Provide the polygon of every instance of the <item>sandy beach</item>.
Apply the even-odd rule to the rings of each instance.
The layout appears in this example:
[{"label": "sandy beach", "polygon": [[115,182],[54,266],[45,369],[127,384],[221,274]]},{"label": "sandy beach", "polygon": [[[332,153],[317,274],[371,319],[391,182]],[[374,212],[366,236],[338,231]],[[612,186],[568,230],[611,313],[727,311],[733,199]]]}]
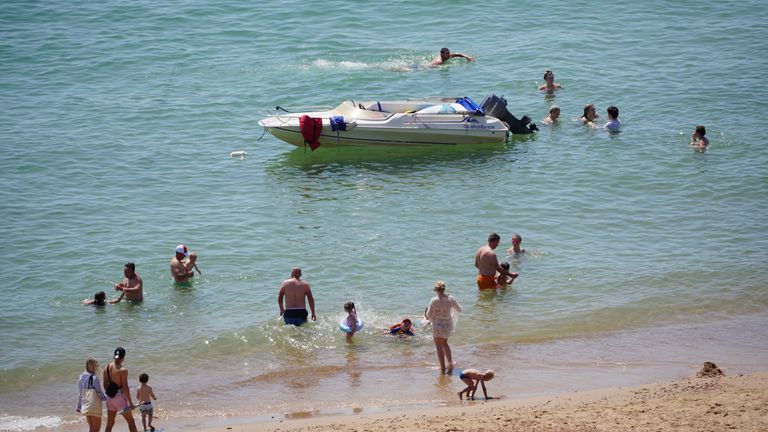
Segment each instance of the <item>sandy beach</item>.
[{"label": "sandy beach", "polygon": [[362,415],[336,416],[277,420],[265,423],[238,424],[234,419],[231,423],[216,427],[194,428],[200,432],[250,432],[273,431],[287,432],[362,431],[369,432],[402,431],[446,432],[451,431],[705,431],[768,431],[768,372],[746,375],[703,377],[694,376],[672,382],[652,384],[629,388],[615,388],[564,394],[548,397],[482,401],[467,401],[457,406]]}]

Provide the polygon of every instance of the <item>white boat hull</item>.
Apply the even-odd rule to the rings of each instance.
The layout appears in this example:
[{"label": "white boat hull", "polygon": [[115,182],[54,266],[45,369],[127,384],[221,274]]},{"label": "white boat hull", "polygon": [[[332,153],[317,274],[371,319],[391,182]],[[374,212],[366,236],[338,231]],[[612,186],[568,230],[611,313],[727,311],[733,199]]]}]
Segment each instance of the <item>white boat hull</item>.
[{"label": "white boat hull", "polygon": [[[370,102],[355,104],[348,100],[332,110],[324,111],[293,113],[272,116],[259,121],[260,125],[277,138],[295,146],[304,146],[305,142],[300,129],[299,118],[304,115],[314,118],[321,118],[323,125],[319,141],[322,146],[411,146],[456,145],[492,143],[501,143],[506,141],[508,130],[504,123],[493,117],[481,116],[469,114],[428,114],[413,112],[376,111],[380,108],[402,111],[415,111],[441,102],[433,100],[389,102]],[[347,124],[347,131],[332,131],[330,121],[332,116],[342,116]]]}]

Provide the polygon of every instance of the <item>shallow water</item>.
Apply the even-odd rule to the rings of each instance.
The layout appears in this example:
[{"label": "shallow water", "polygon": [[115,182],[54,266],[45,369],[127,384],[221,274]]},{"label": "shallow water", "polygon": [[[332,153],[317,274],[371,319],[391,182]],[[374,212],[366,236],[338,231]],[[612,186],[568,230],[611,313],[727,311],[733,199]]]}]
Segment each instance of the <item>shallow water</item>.
[{"label": "shallow water", "polygon": [[[706,323],[759,322],[767,310],[768,159],[763,122],[768,85],[754,76],[768,63],[767,6],[761,3],[684,2],[614,3],[608,15],[593,5],[574,3],[542,9],[535,3],[392,2],[379,4],[264,2],[254,5],[233,1],[207,4],[39,4],[6,2],[0,15],[0,199],[0,424],[0,430],[71,421],[75,381],[88,355],[107,362],[116,345],[126,346],[131,380],[148,371],[165,414],[173,417],[225,410],[236,398],[250,414],[346,407],[340,395],[326,397],[344,374],[361,406],[386,404],[418,382],[410,403],[438,403],[451,397],[455,382],[438,380],[431,340],[424,330],[406,344],[376,335],[386,324],[422,314],[438,278],[465,308],[453,340],[459,365],[500,368],[498,387],[508,398],[546,388],[550,368],[567,378],[568,344],[591,338],[603,339],[575,367],[602,382],[614,382],[593,361],[627,348],[610,335],[665,335],[684,342],[686,330]],[[333,105],[345,99],[384,99],[438,95],[467,95],[479,100],[491,92],[506,95],[512,113],[541,119],[553,102],[563,107],[561,124],[502,145],[440,149],[297,149],[262,133],[256,122],[274,106]],[[474,284],[473,254],[492,230],[502,234],[501,258],[514,232],[521,232],[528,257],[512,265],[522,275],[508,292],[479,295]],[[276,291],[294,264],[302,266],[317,298],[319,322],[298,330],[277,321]],[[134,261],[145,282],[145,303],[93,310],[79,304],[98,290],[111,291],[126,261]],[[682,343],[668,358],[658,355],[669,348],[634,347],[627,363],[640,362],[638,377],[663,375],[668,361],[695,365],[705,360],[694,347]],[[175,287],[166,266],[178,242],[198,252],[203,275],[190,287]],[[595,103],[603,120],[608,104],[620,107],[623,132],[615,135],[587,130],[573,122],[585,103]],[[349,348],[336,327],[345,300],[354,300],[366,319],[366,329]],[[722,349],[743,370],[765,370],[765,354],[747,342]],[[407,66],[428,61],[442,45],[478,57],[472,65],[459,60],[444,68],[408,70]],[[687,144],[695,124],[705,124],[712,144],[707,153],[692,152]],[[536,90],[546,67],[565,88],[550,99]],[[389,367],[414,369],[402,383],[391,383]],[[725,325],[717,338],[741,340],[739,326]],[[274,397],[287,384],[302,403]],[[530,372],[522,389],[513,385],[524,369]],[[227,156],[236,149],[249,151],[243,160]],[[750,333],[755,341],[766,336],[759,326]]]}]

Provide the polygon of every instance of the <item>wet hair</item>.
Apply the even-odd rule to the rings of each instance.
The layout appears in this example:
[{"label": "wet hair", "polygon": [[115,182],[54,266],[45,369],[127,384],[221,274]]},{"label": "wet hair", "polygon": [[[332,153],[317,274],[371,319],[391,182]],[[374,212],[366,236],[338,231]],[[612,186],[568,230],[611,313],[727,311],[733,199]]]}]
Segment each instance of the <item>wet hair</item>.
[{"label": "wet hair", "polygon": [[607,109],[607,112],[610,117],[614,119],[618,118],[619,114],[619,110],[617,107],[613,106],[609,106]]},{"label": "wet hair", "polygon": [[127,268],[128,268],[133,272],[135,272],[135,263],[131,262],[127,262],[124,267]]},{"label": "wet hair", "polygon": [[497,233],[493,233],[488,236],[488,241],[489,243],[495,241],[500,241],[500,237]]},{"label": "wet hair", "polygon": [[697,125],[695,130],[698,135],[702,136],[702,137],[706,135],[706,130],[705,126],[701,125]]},{"label": "wet hair", "polygon": [[95,358],[90,357],[86,360],[85,369],[86,371],[90,373],[95,374],[98,372],[98,362]]},{"label": "wet hair", "polygon": [[106,299],[106,295],[104,291],[99,291],[95,293],[94,298],[94,302],[97,304],[102,304],[104,303]]},{"label": "wet hair", "polygon": [[450,52],[449,48],[445,47],[443,47],[442,49],[441,47],[440,53],[446,52],[450,53]]},{"label": "wet hair", "polygon": [[554,74],[552,70],[547,69],[544,74],[543,77],[544,80],[546,80],[548,75],[552,75],[554,78]]},{"label": "wet hair", "polygon": [[510,265],[507,261],[500,263],[500,267],[501,267],[506,270],[508,270],[510,269]]},{"label": "wet hair", "polygon": [[557,105],[552,105],[549,109],[548,113],[552,114],[551,113],[556,110],[557,111],[561,111],[561,108]]},{"label": "wet hair", "polygon": [[437,292],[444,292],[445,290],[445,282],[441,280],[439,280],[435,282],[435,284],[433,290]]},{"label": "wet hair", "polygon": [[349,301],[345,303],[343,307],[346,312],[351,312],[356,310],[355,308],[355,304],[351,301]]},{"label": "wet hair", "polygon": [[494,378],[495,374],[493,370],[486,370],[484,373],[484,380],[487,381],[488,381]]},{"label": "wet hair", "polygon": [[587,118],[588,110],[589,112],[590,108],[594,108],[594,105],[592,104],[588,104],[584,106],[583,115],[582,117],[585,118]]},{"label": "wet hair", "polygon": [[402,324],[409,323],[407,324],[412,325],[412,323],[410,319],[406,318],[404,320],[403,318]]},{"label": "wet hair", "polygon": [[144,373],[141,373],[139,377],[139,381],[142,383],[147,383],[149,379],[149,378],[148,374]]},{"label": "wet hair", "polygon": [[520,234],[516,233],[514,234],[513,234],[512,238],[513,242],[515,240],[522,241],[522,238]]}]

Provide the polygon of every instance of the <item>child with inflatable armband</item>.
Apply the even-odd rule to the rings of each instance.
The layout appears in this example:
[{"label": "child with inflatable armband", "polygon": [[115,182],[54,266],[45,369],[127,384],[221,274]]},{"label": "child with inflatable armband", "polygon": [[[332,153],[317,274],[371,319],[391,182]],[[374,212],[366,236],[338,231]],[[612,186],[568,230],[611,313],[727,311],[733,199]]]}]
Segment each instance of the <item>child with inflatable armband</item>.
[{"label": "child with inflatable armband", "polygon": [[348,314],[346,318],[342,322],[346,336],[347,341],[351,341],[351,339],[357,330],[358,319],[354,303],[350,301],[344,304],[344,311]]},{"label": "child with inflatable armband", "polygon": [[406,318],[401,322],[393,325],[388,328],[388,333],[393,335],[402,336],[414,336],[411,319]]}]

